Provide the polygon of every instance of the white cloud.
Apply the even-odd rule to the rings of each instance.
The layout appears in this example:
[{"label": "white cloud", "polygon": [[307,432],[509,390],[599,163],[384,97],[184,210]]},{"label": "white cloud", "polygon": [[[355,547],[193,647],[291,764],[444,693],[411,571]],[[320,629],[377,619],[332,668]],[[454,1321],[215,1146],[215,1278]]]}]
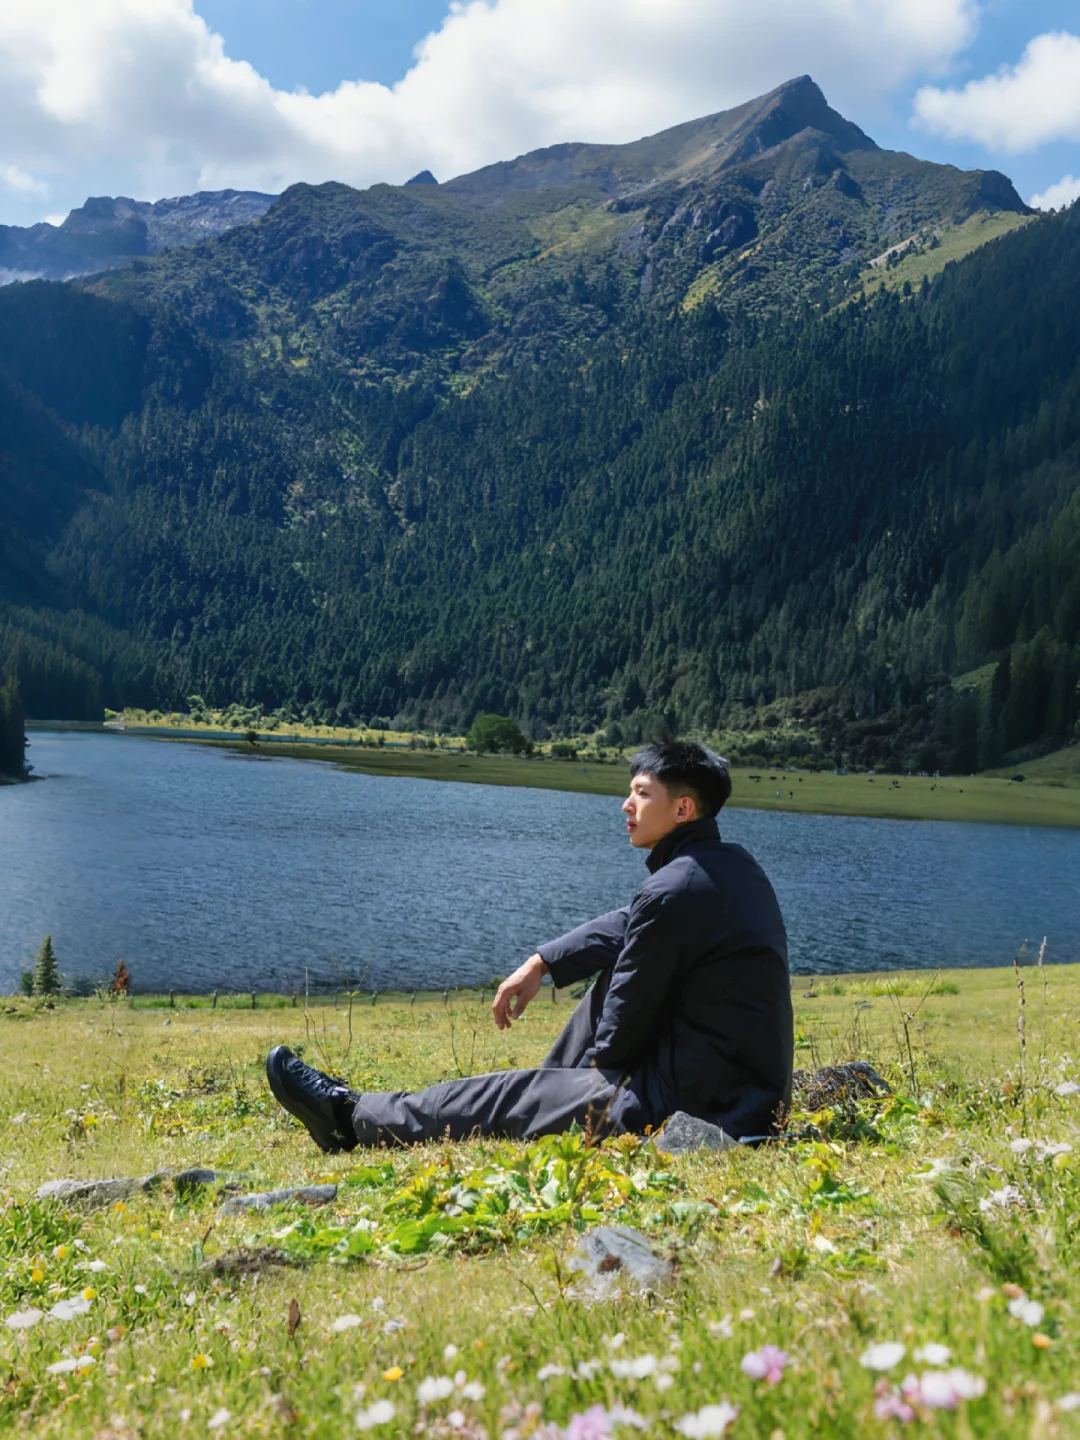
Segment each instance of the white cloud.
[{"label": "white cloud", "polygon": [[393,88],[356,79],[320,96],[277,91],[247,63],[231,58],[188,0],[42,0],[29,6],[0,1],[0,132],[20,173],[47,175],[56,199],[78,203],[92,188],[149,197],[231,185],[275,191],[297,180],[337,179],[356,185],[402,180],[425,166],[442,178],[563,139],[623,141],[744,101],[795,75],[811,72],[833,104],[857,116],[878,113],[884,96],[918,75],[940,76],[975,33],[979,0],[550,0],[474,0],[454,4],[444,24],[419,44],[413,69]]},{"label": "white cloud", "polygon": [[22,194],[31,194],[41,196],[48,193],[48,186],[15,164],[0,166],[0,180],[12,191]]},{"label": "white cloud", "polygon": [[1029,203],[1035,209],[1045,210],[1065,208],[1080,198],[1080,179],[1069,174],[1050,186],[1043,192],[1032,196]]},{"label": "white cloud", "polygon": [[916,94],[915,109],[918,119],[930,130],[954,140],[974,140],[991,149],[1015,153],[1027,151],[1049,141],[1080,139],[1080,37],[1062,31],[1039,35],[1028,44],[1019,62],[955,90],[926,86]]}]

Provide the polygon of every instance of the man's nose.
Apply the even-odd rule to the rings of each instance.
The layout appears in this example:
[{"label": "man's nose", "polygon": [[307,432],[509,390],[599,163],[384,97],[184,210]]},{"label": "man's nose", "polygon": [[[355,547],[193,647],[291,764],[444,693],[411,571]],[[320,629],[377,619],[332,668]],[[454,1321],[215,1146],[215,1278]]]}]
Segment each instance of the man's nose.
[{"label": "man's nose", "polygon": [[633,807],[632,798],[628,797],[622,804],[621,808],[624,813],[629,813]]}]

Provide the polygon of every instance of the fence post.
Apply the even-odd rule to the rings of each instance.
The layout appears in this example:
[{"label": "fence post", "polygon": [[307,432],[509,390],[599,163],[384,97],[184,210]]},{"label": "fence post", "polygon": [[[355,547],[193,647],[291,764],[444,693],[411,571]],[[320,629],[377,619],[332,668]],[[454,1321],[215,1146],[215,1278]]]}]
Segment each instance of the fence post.
[{"label": "fence post", "polygon": [[170,1008],[175,1008],[175,994],[171,989],[169,992],[169,1004]]},{"label": "fence post", "polygon": [[256,997],[255,992],[251,992],[250,998],[251,1000],[251,1008],[254,1010],[256,1007]]}]

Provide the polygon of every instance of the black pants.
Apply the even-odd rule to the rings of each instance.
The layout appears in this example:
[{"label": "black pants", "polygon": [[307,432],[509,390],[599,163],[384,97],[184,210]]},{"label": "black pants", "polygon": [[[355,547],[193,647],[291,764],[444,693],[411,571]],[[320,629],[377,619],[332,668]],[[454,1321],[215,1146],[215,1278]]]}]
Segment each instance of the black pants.
[{"label": "black pants", "polygon": [[594,1039],[607,987],[607,975],[601,976],[578,1004],[540,1068],[500,1071],[443,1082],[416,1092],[374,1093],[360,1096],[353,1110],[352,1123],[360,1144],[373,1145],[382,1142],[409,1144],[437,1138],[461,1139],[474,1135],[525,1138],[564,1131],[575,1121],[591,1133],[600,1135],[642,1130],[646,1122],[632,1077],[592,1067],[585,1057]]}]

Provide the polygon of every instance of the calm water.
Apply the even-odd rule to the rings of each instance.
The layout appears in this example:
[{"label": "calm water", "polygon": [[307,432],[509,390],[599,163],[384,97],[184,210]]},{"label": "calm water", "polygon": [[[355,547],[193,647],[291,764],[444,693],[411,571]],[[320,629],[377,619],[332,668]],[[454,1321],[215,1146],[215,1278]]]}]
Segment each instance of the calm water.
[{"label": "calm water", "polygon": [[[345,774],[324,763],[239,757],[220,751],[125,737],[34,733],[30,758],[43,783],[0,789],[0,990],[11,990],[48,931],[68,977],[104,975],[123,956],[139,989],[302,989],[306,965],[314,988],[361,982],[368,988],[443,988],[506,973],[540,942],[630,898],[646,871],[625,840],[617,798]],[[1080,960],[1080,831],[806,816],[733,810],[723,816],[722,834],[749,847],[772,877],[788,922],[793,969],[801,973],[1008,963],[1019,943],[1049,935],[1048,959]]]}]

